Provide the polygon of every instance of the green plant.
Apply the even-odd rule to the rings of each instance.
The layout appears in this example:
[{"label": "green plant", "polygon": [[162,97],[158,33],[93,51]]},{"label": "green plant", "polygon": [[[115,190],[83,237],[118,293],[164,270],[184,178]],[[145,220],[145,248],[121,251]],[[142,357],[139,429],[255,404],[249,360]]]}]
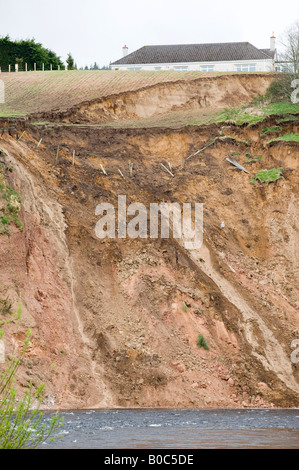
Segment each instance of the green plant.
[{"label": "green plant", "polygon": [[[20,364],[24,357],[30,341],[32,331],[28,330],[26,336],[20,356],[12,357],[7,367],[3,366],[4,370],[0,370],[0,449],[32,449],[37,447],[48,439],[53,440],[53,434],[57,432],[63,424],[63,420],[57,414],[46,424],[43,419],[43,413],[39,412],[43,397],[44,384],[35,388],[30,381],[21,399],[18,396],[17,390],[14,385],[16,381],[16,375]],[[20,311],[13,315],[13,321],[17,321],[20,317]],[[0,329],[0,340],[4,335],[4,330]]]},{"label": "green plant", "polygon": [[261,160],[262,156],[263,155],[259,155],[256,157],[252,157],[250,153],[246,153],[248,154],[245,154],[246,159],[247,157],[247,162],[249,163],[253,162],[257,162]]},{"label": "green plant", "polygon": [[[12,171],[12,167],[7,167],[3,168],[2,164],[0,164],[0,234],[10,234],[9,227],[13,222],[22,232],[23,228],[23,224],[20,220],[18,215],[21,209],[21,198],[16,191],[6,184],[5,171]],[[1,200],[3,201],[1,205]]]},{"label": "green plant", "polygon": [[283,179],[285,178],[281,175],[284,171],[284,169],[282,168],[271,168],[273,169],[259,171],[255,176],[251,177],[250,181],[253,185],[254,184],[259,181],[260,183],[264,183],[264,182],[268,183],[276,181],[279,179]]},{"label": "green plant", "polygon": [[203,313],[205,312],[205,309],[200,308],[197,304],[193,304],[192,306],[197,310]]},{"label": "green plant", "polygon": [[267,144],[272,143],[270,142],[280,141],[297,142],[299,142],[299,134],[296,134],[288,133],[284,135],[283,136],[271,139],[268,142],[267,140]]},{"label": "green plant", "polygon": [[209,350],[209,348],[208,344],[206,340],[202,334],[199,334],[197,341],[197,345],[200,349],[202,346],[205,350]]},{"label": "green plant", "polygon": [[269,126],[271,127],[266,127],[266,128],[262,130],[260,134],[263,135],[267,133],[272,132],[282,131],[282,127],[280,126]]},{"label": "green plant", "polygon": [[280,102],[286,101],[290,101],[290,97],[293,90],[291,86],[292,81],[298,78],[298,74],[286,73],[280,73],[276,77],[269,86],[267,90],[265,95],[265,99],[275,103]]},{"label": "green plant", "polygon": [[[4,288],[0,286],[0,313],[5,316],[6,315],[12,312],[12,305],[11,301],[7,295],[7,289]],[[6,298],[5,298],[1,296],[6,296]]]},{"label": "green plant", "polygon": [[187,312],[188,310],[188,308],[184,301],[182,303],[182,308],[184,312]]}]

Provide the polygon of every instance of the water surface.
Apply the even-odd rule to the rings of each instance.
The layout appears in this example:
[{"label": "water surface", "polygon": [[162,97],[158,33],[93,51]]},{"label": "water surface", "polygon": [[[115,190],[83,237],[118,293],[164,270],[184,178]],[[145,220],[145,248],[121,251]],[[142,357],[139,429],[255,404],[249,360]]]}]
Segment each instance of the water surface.
[{"label": "water surface", "polygon": [[[246,448],[291,449],[299,448],[299,409],[261,410],[254,409],[228,410],[152,410],[139,410],[71,411],[60,413],[64,418],[64,425],[60,432],[62,438],[54,442],[48,442],[42,445],[43,448],[78,449],[164,449],[211,449]],[[47,420],[52,414],[45,414]]]}]

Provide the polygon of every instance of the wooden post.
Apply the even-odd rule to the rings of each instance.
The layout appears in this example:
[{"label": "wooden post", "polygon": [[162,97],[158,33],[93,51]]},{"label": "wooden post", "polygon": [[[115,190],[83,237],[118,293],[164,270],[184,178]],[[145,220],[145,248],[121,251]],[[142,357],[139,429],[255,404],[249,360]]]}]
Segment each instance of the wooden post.
[{"label": "wooden post", "polygon": [[28,65],[29,64],[25,63],[25,72],[29,71],[28,70]]},{"label": "wooden post", "polygon": [[9,74],[11,71],[11,65],[9,63]]},{"label": "wooden post", "polygon": [[60,71],[60,65],[58,65],[58,71]]},{"label": "wooden post", "polygon": [[52,71],[52,64],[50,64],[50,71]]},{"label": "wooden post", "polygon": [[74,166],[75,162],[75,149],[73,152],[73,158],[72,163]]},{"label": "wooden post", "polygon": [[36,63],[34,63],[34,72],[36,72]]},{"label": "wooden post", "polygon": [[39,147],[42,141],[42,138],[41,138],[37,145],[37,149]]},{"label": "wooden post", "polygon": [[42,66],[42,70],[44,73],[45,69],[45,66],[43,62]]},{"label": "wooden post", "polygon": [[18,64],[15,64],[15,72],[18,72]]}]

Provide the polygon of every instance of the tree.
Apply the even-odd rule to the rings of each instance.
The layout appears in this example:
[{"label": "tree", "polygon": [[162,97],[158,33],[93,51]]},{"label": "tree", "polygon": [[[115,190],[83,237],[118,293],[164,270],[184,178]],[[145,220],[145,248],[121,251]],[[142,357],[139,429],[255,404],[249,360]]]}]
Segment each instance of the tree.
[{"label": "tree", "polygon": [[69,53],[66,61],[67,65],[67,69],[70,70],[75,70],[76,68],[74,59],[71,54],[72,53]]},{"label": "tree", "polygon": [[293,103],[294,89],[298,87],[299,71],[299,19],[294,24],[287,28],[284,33],[279,42],[282,47],[281,51],[279,51],[276,67],[277,71],[282,72],[278,74],[270,85],[266,93],[265,98],[273,102],[279,102],[292,101]]},{"label": "tree", "polygon": [[[20,355],[12,357],[6,369],[0,371],[0,449],[34,449],[49,438],[53,440],[52,435],[62,426],[63,420],[57,415],[52,418],[48,424],[43,422],[43,414],[39,411],[42,400],[44,385],[42,384],[36,388],[29,381],[28,388],[24,391],[24,396],[20,399],[17,394],[14,384],[16,377],[16,373],[30,343],[31,332],[29,329]],[[16,314],[12,314],[12,321],[17,322],[21,316],[21,307],[19,307]],[[4,335],[4,330],[0,329],[0,338],[1,342]]]},{"label": "tree", "polygon": [[299,72],[299,18],[295,23],[286,29],[280,41],[281,46],[283,48],[279,55],[278,61],[285,70],[285,71],[290,72],[296,74]]},{"label": "tree", "polygon": [[43,63],[45,67],[45,70],[49,70],[51,63],[54,70],[63,65],[63,64],[60,58],[52,51],[43,47],[42,44],[35,42],[35,39],[31,39],[15,41],[12,41],[8,35],[4,37],[0,38],[0,65],[3,71],[8,70],[8,66],[18,64],[20,71],[25,69],[25,63],[27,63],[28,70],[33,70],[34,66],[34,62],[37,66],[37,69],[41,69]]}]

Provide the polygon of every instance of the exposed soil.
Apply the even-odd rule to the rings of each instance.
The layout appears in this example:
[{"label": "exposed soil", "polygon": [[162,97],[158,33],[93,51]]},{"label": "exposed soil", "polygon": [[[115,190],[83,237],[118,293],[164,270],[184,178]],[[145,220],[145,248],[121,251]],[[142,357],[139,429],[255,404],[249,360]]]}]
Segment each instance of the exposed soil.
[{"label": "exposed soil", "polygon": [[[0,139],[0,147],[6,152],[5,163],[14,167],[14,171],[5,173],[9,184],[21,194],[23,201],[21,215],[24,231],[12,226],[10,236],[2,235],[0,239],[0,284],[10,286],[9,295],[16,301],[21,297],[23,308],[21,323],[8,325],[7,350],[10,354],[20,346],[27,327],[32,328],[33,338],[27,357],[22,365],[21,386],[28,380],[47,384],[45,406],[49,408],[162,407],[298,407],[299,369],[291,360],[291,342],[299,337],[298,256],[298,144],[282,142],[267,143],[271,136],[259,134],[262,129],[276,122],[273,118],[251,127],[226,124],[196,127],[135,129],[69,126],[60,121],[57,125],[34,126],[27,122],[15,123],[15,130],[4,133]],[[183,239],[97,239],[95,232],[97,203],[108,202],[117,205],[118,195],[127,195],[127,203],[179,202],[204,202],[204,244],[199,250],[186,250]],[[131,95],[123,101],[121,118],[134,118],[157,113],[157,103],[167,113],[174,105],[187,106],[185,98],[162,102],[161,93],[150,111],[146,97],[130,106]],[[95,123],[107,114],[101,103],[90,106],[85,104],[60,117],[65,122]],[[284,167],[284,178],[270,184],[250,184],[250,177],[263,168]],[[236,93],[235,84],[231,82],[231,99],[249,99],[249,82]],[[284,133],[298,133],[299,121],[282,123]],[[267,83],[252,78],[252,94],[263,91]],[[198,334],[203,334],[209,345],[209,352],[196,345]],[[248,170],[249,175],[226,162],[229,155]],[[211,139],[217,139],[206,150],[188,159],[191,154],[211,143]],[[214,91],[220,106],[224,105],[218,89]],[[262,159],[252,162],[244,155],[249,154]],[[162,169],[161,163],[172,170],[174,177]],[[129,161],[135,166],[130,177]],[[189,100],[197,90],[190,89]]]},{"label": "exposed soil", "polygon": [[267,74],[233,74],[231,75],[207,76],[191,80],[180,80],[170,83],[158,83],[132,91],[128,91],[78,103],[65,111],[57,111],[36,113],[31,115],[31,119],[45,119],[51,121],[60,121],[66,123],[81,124],[106,123],[127,120],[126,124],[130,121],[146,119],[153,117],[165,116],[170,112],[194,110],[200,113],[204,110],[219,109],[226,107],[239,106],[249,101],[259,93],[264,94],[273,79],[273,75]]}]

